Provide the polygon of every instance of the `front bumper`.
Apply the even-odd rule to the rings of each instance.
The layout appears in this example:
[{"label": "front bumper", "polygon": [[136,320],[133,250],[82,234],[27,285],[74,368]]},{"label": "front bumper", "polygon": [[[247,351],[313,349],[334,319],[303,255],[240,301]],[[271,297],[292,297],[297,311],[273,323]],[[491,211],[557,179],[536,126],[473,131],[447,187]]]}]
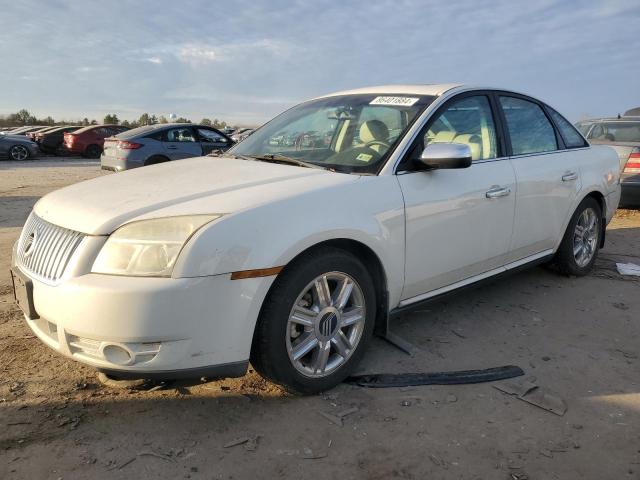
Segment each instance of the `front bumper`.
[{"label": "front bumper", "polygon": [[[263,278],[231,281],[229,274],[191,278],[148,278],[87,274],[67,279],[56,285],[46,284],[19,270],[33,282],[33,305],[39,319],[25,319],[37,337],[51,348],[63,355],[118,377],[127,378],[166,378],[240,376],[246,372],[254,327],[263,300],[273,279]],[[19,269],[14,263],[12,269]]]}]

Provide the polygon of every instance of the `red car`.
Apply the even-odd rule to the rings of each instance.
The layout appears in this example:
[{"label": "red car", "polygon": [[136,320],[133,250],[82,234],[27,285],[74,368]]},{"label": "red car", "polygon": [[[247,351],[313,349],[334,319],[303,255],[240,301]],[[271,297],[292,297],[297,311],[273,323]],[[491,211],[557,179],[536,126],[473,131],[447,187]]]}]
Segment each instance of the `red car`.
[{"label": "red car", "polygon": [[122,133],[130,128],[118,125],[91,125],[72,132],[64,133],[64,147],[67,152],[73,154],[79,154],[91,158],[99,158],[102,152],[105,138]]}]

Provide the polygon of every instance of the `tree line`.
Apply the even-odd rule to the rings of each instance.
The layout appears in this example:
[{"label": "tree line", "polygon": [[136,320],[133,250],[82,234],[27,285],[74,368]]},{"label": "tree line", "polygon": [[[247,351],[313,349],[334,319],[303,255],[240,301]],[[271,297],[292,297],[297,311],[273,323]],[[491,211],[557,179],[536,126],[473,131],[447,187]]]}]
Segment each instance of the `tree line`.
[{"label": "tree line", "polygon": [[[97,125],[98,121],[95,119],[84,118],[80,121],[71,121],[65,120],[57,121],[52,117],[38,118],[25,109],[19,111],[8,115],[0,116],[0,127],[4,127],[32,125],[80,125],[84,126]],[[107,124],[117,124],[132,128],[147,125],[170,123],[164,115],[157,116],[153,114],[143,113],[138,119],[132,120],[120,120],[116,114],[108,114],[104,116],[102,123]],[[228,126],[227,122],[216,119],[203,118],[199,124],[211,126],[215,128],[224,128]],[[173,123],[194,123],[189,119],[181,117],[171,121]]]}]

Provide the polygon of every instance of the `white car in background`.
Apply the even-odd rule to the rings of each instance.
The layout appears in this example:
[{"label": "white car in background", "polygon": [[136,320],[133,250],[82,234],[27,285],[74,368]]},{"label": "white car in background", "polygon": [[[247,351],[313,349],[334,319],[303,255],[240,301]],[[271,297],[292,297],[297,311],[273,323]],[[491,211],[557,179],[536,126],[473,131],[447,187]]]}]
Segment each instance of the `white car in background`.
[{"label": "white car in background", "polygon": [[[453,290],[526,265],[552,260],[561,272],[583,276],[590,271],[620,197],[618,157],[606,146],[590,146],[571,124],[546,104],[527,96],[507,91],[451,85],[402,85],[359,89],[329,95],[300,104],[272,120],[223,156],[196,158],[85,181],[46,195],[35,206],[12,253],[15,294],[31,328],[42,341],[60,353],[120,378],[157,378],[243,376],[250,360],[259,373],[295,392],[308,393],[328,390],[346,377],[361,358],[376,326],[383,325],[391,313]],[[273,136],[296,138],[300,132],[308,132],[305,142],[271,142]]]}]

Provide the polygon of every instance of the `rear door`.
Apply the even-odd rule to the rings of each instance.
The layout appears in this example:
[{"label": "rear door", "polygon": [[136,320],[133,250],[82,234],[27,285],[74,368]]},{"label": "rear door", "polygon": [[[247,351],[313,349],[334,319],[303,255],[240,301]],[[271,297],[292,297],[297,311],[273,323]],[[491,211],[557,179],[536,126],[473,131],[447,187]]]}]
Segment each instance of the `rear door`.
[{"label": "rear door", "polygon": [[[495,115],[495,105],[489,93],[473,92],[459,95],[450,100],[431,117],[419,135],[407,156],[400,165],[397,177],[404,195],[406,218],[406,251],[405,284],[402,299],[409,303],[442,288],[451,288],[452,284],[495,270],[505,264],[511,239],[515,204],[515,176],[509,160],[505,155]],[[413,167],[428,143],[461,143],[469,146],[472,153],[472,164],[469,168],[422,171]]]},{"label": "rear door", "polygon": [[208,128],[198,127],[196,130],[197,136],[201,146],[203,155],[208,154],[216,150],[226,150],[230,147],[231,143],[230,139],[229,139],[216,130]]},{"label": "rear door", "polygon": [[543,105],[528,97],[508,93],[499,93],[498,98],[506,134],[507,147],[515,173],[517,186],[513,236],[511,246],[511,261],[515,261],[536,255],[544,256],[552,251],[564,234],[563,230],[576,196],[581,188],[580,173],[580,163],[581,149],[565,148],[564,143]]},{"label": "rear door", "polygon": [[173,160],[202,156],[202,148],[200,143],[197,139],[194,129],[190,126],[183,126],[169,129],[165,133],[163,142],[163,146],[168,157]]}]

